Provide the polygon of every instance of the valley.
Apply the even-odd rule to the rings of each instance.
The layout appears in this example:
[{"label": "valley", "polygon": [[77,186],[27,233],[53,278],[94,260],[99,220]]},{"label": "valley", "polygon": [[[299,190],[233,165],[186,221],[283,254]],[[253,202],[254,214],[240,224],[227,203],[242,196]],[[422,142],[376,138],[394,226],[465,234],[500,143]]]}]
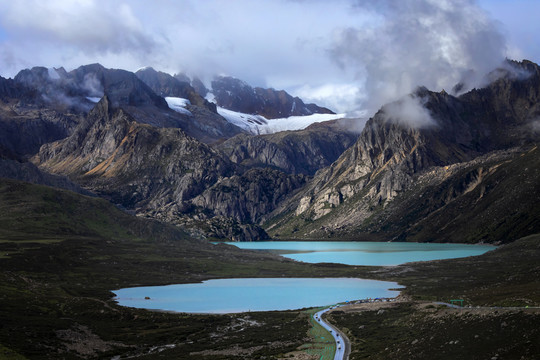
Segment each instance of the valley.
[{"label": "valley", "polygon": [[[331,322],[348,333],[354,348],[384,357],[395,352],[397,358],[404,352],[417,351],[416,339],[425,341],[449,324],[457,328],[452,340],[466,344],[465,337],[479,335],[484,339],[504,323],[514,330],[511,336],[503,335],[484,343],[483,351],[503,351],[495,349],[513,349],[513,353],[532,360],[538,335],[538,305],[540,301],[538,255],[540,244],[538,236],[524,238],[477,257],[405,264],[393,267],[356,266],[298,263],[265,253],[238,250],[230,246],[195,243],[175,228],[163,226],[148,220],[134,219],[99,199],[85,197],[82,204],[73,199],[81,196],[45,187],[3,181],[2,204],[11,199],[28,199],[22,211],[35,216],[26,216],[2,210],[2,219],[12,224],[15,219],[27,219],[18,229],[19,239],[4,233],[0,244],[2,251],[2,324],[1,339],[3,356],[7,358],[111,358],[117,355],[147,358],[173,357],[180,358],[286,358],[315,341],[308,338],[309,316],[302,311],[255,312],[223,315],[206,315],[163,313],[118,306],[113,300],[110,288],[191,282],[214,278],[255,277],[357,277],[396,281],[406,287],[396,306],[375,318],[390,328],[397,326],[413,326],[415,331],[409,335],[395,338],[390,346],[365,348],[354,341],[359,336],[347,321],[352,321],[362,328],[375,326],[365,320],[333,313]],[[472,310],[441,310],[437,304],[422,310],[434,301],[447,301],[454,298],[464,298],[466,306],[473,306]],[[475,329],[475,306],[496,306],[481,317],[485,323],[480,331]],[[57,235],[46,238],[47,229],[56,229],[62,222],[66,238]],[[387,339],[387,327],[380,333],[369,333],[370,342]],[[46,210],[49,206],[67,208],[63,219]],[[459,346],[447,356],[459,356],[468,352],[469,347]],[[432,323],[428,318],[441,314],[443,323]],[[91,214],[102,214],[103,218],[93,219]],[[38,242],[34,229],[42,234]],[[445,338],[441,331],[437,339]],[[464,312],[473,314],[465,318]]]},{"label": "valley", "polygon": [[[537,120],[540,115],[540,67],[531,61],[508,61],[485,87],[461,93],[433,92],[424,87],[380,108],[360,132],[349,125],[359,119],[336,119],[332,111],[277,90],[253,87],[238,79],[217,76],[208,90],[200,80],[144,68],[135,73],[94,64],[72,69],[35,67],[23,70],[12,79],[0,79],[0,357],[10,359],[176,358],[181,359],[318,359],[326,340],[312,328],[311,309],[248,312],[218,315],[162,312],[119,306],[111,290],[132,287],[196,283],[212,279],[259,278],[358,278],[396,282],[404,287],[397,301],[378,307],[363,305],[335,309],[327,314],[328,321],[351,339],[351,359],[451,358],[532,359],[538,354],[540,303],[540,173]],[[363,241],[497,245],[497,249],[478,256],[400,264],[346,265],[335,262],[299,262],[265,251],[244,250],[221,242],[263,240]],[[259,134],[244,123],[232,123],[218,108],[264,118],[267,123],[296,116],[330,116],[330,120],[307,124],[301,129]],[[424,109],[414,123],[404,110],[420,101]],[[461,298],[466,307],[456,311],[438,303]]]}]

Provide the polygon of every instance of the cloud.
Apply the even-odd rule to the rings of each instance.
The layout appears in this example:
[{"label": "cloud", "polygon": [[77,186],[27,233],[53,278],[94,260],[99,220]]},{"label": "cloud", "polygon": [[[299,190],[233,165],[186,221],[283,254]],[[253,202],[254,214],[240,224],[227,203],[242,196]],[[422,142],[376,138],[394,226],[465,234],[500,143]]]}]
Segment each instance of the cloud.
[{"label": "cloud", "polygon": [[315,103],[319,105],[325,106],[333,110],[338,113],[348,113],[348,116],[353,116],[364,115],[366,114],[359,114],[350,110],[355,108],[357,99],[363,96],[360,92],[359,88],[353,84],[347,83],[339,84],[329,83],[319,86],[303,85],[302,87],[290,90],[296,95],[300,97],[305,103]]},{"label": "cloud", "polygon": [[432,117],[428,109],[424,106],[426,101],[424,98],[416,95],[407,95],[396,101],[383,106],[381,115],[385,121],[401,124],[401,125],[416,129],[436,126],[436,122]]},{"label": "cloud", "polygon": [[[11,59],[10,66],[31,64],[27,67],[40,65],[51,66],[77,66],[88,63],[93,63],[92,59],[97,59],[129,54],[129,57],[136,58],[140,61],[149,58],[148,55],[155,49],[157,42],[153,34],[148,34],[129,5],[112,1],[77,0],[71,1],[52,0],[48,1],[32,0],[22,0],[10,2],[1,2],[0,7],[0,22],[8,35],[0,56]],[[82,63],[74,64],[73,59],[85,59]]]},{"label": "cloud", "polygon": [[468,87],[479,85],[486,73],[502,63],[505,57],[505,41],[496,24],[471,0],[444,1],[434,0],[380,0],[376,2],[359,0],[355,3],[357,12],[367,11],[377,13],[383,21],[371,27],[345,27],[335,32],[335,39],[328,52],[340,67],[356,69],[356,75],[367,96],[359,105],[374,111],[383,104],[411,92],[416,86],[425,86],[433,90],[450,89],[459,82],[465,82]]},{"label": "cloud", "polygon": [[119,53],[131,49],[139,51],[139,49],[152,50],[154,40],[145,32],[141,23],[134,15],[129,5],[110,2],[98,2],[90,0],[61,1],[55,0],[45,2],[37,0],[21,0],[4,5],[2,18],[4,25],[19,34],[17,41],[31,40],[32,41],[39,40],[74,46],[89,55],[93,55],[110,52]]},{"label": "cloud", "polygon": [[233,1],[215,0],[200,1],[188,0],[177,2],[158,0],[151,2],[136,0],[127,2],[119,0],[62,0],[20,0],[11,2],[0,2],[0,28],[7,36],[0,38],[0,58],[12,59],[10,70],[0,69],[4,75],[14,76],[21,68],[39,65],[49,67],[65,66],[68,70],[84,64],[99,62],[107,67],[122,68],[133,71],[147,65],[170,73],[187,72],[209,82],[214,74],[226,74],[241,78],[254,86],[267,86],[279,89],[297,87],[307,84],[317,87],[343,75],[343,71],[335,67],[325,52],[328,42],[328,34],[342,23],[361,23],[369,20],[365,17],[350,13],[350,0],[322,1],[299,1],[279,0],[271,1],[237,0]]},{"label": "cloud", "polygon": [[88,97],[103,97],[104,93],[103,85],[101,83],[94,73],[89,73],[84,76],[84,77],[82,85],[81,84],[82,89],[86,91]]},{"label": "cloud", "polygon": [[23,68],[35,66],[57,67],[64,66],[68,71],[81,65],[98,62],[109,68],[121,68],[132,71],[147,65],[172,74],[182,72],[200,77],[208,85],[214,74],[224,74],[237,77],[252,85],[286,90],[292,94],[339,112],[367,111],[373,114],[382,104],[399,98],[421,84],[437,92],[444,88],[448,91],[460,80],[470,87],[478,83],[486,72],[497,66],[507,53],[499,23],[494,21],[472,0],[334,0],[234,0],[186,0],[182,1],[156,0],[151,2],[140,0],[19,0],[0,2],[0,71],[3,76],[13,76]]}]

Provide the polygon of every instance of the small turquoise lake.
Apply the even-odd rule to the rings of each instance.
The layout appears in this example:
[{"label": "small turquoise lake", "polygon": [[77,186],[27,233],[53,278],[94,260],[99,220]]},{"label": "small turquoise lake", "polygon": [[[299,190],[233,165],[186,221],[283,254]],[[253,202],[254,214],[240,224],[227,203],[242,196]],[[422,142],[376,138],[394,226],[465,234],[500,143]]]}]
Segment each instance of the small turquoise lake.
[{"label": "small turquoise lake", "polygon": [[347,278],[247,278],[243,279],[223,279],[209,280],[202,283],[128,288],[113,291],[116,295],[115,299],[121,306],[191,313],[233,313],[253,311],[265,311],[297,309],[327,305],[348,301],[367,298],[394,297],[400,294],[398,290],[390,290],[401,287],[396,283],[392,282]]},{"label": "small turquoise lake", "polygon": [[451,244],[429,243],[363,242],[297,241],[267,241],[265,242],[228,242],[227,244],[233,245],[243,249],[258,250],[270,250],[285,257],[308,263],[340,263],[350,265],[390,266],[411,262],[457,258],[480,255],[497,247],[490,245]]}]

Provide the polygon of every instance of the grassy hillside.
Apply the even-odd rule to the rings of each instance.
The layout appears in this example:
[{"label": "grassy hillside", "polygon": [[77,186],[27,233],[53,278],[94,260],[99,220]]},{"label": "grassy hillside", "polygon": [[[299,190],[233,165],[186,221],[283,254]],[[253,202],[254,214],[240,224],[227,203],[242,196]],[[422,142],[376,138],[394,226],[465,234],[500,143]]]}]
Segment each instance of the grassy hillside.
[{"label": "grassy hillside", "polygon": [[[366,334],[356,331],[364,324],[370,324],[371,346],[356,354],[384,356],[384,344],[389,335],[396,336],[395,359],[411,350],[429,359],[433,352],[419,350],[417,343],[423,344],[422,350],[429,349],[429,336],[433,332],[438,341],[450,341],[443,329],[447,326],[464,335],[455,339],[464,339],[472,334],[485,337],[498,332],[503,321],[509,325],[508,329],[521,328],[511,337],[498,336],[482,343],[488,354],[496,354],[498,348],[510,349],[513,343],[519,356],[528,354],[537,333],[533,331],[539,315],[517,314],[493,310],[481,318],[450,315],[436,323],[418,304],[424,301],[464,298],[467,305],[537,306],[540,302],[540,272],[539,268],[540,236],[524,238],[479,257],[411,264],[385,268],[324,264],[314,265],[297,263],[260,252],[242,251],[226,245],[215,245],[189,238],[179,229],[157,222],[130,216],[105,201],[47,187],[0,179],[0,359],[51,359],[111,358],[116,355],[133,356],[142,359],[170,358],[183,359],[278,359],[300,354],[311,341],[309,318],[304,311],[267,312],[224,315],[203,315],[163,313],[120,307],[114,303],[110,290],[129,286],[192,282],[210,278],[298,276],[322,277],[345,276],[394,280],[407,287],[405,293],[412,301],[380,316],[371,312],[367,317],[345,314],[333,320],[348,330],[352,339],[363,339]],[[358,349],[363,340],[353,343],[353,349]],[[448,352],[460,356],[467,353],[466,347],[464,352]],[[391,333],[385,324],[395,324]]]},{"label": "grassy hillside", "polygon": [[533,306],[540,306],[540,233],[522,238],[479,256],[464,258],[404,264],[396,267],[389,267],[380,269],[375,272],[376,276],[382,279],[391,279],[407,287],[405,293],[411,296],[416,300],[445,301],[452,299],[464,299],[466,305],[499,306],[516,306],[520,307]]},{"label": "grassy hillside", "polygon": [[[110,290],[130,286],[193,282],[210,278],[233,277],[318,276],[353,276],[353,270],[345,266],[316,266],[299,264],[268,254],[240,250],[229,245],[215,245],[187,237],[184,232],[172,226],[131,216],[103,200],[56,189],[0,178],[0,358],[30,358],[34,359],[111,357],[118,354],[143,355],[152,358],[159,349],[173,351],[176,358],[200,359],[205,357],[200,351],[244,344],[275,343],[272,347],[251,349],[249,354],[277,354],[291,350],[304,343],[309,324],[306,317],[297,312],[280,312],[233,316],[216,316],[158,313],[119,307],[114,302]],[[229,336],[217,341],[212,334],[227,332]],[[170,349],[165,346],[172,343],[184,343],[182,348]],[[252,324],[250,331],[244,332],[245,323]],[[275,331],[265,331],[273,326]]]},{"label": "grassy hillside", "polygon": [[[537,359],[540,352],[540,258],[540,235],[536,234],[523,238],[480,256],[460,259],[415,263],[381,269],[376,272],[381,279],[392,279],[407,287],[404,293],[409,300],[397,303],[363,304],[337,311],[330,316],[332,322],[345,331],[352,342],[351,359]],[[436,302],[448,302],[452,299],[463,299],[465,308],[452,309]]]}]

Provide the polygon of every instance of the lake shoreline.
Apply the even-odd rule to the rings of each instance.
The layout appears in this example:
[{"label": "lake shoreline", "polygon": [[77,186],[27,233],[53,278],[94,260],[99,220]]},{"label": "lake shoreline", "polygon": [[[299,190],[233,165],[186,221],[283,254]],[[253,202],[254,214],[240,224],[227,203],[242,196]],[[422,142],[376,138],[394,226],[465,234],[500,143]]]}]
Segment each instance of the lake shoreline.
[{"label": "lake shoreline", "polygon": [[393,298],[399,296],[404,287],[395,282],[367,279],[338,277],[334,278],[293,278],[239,278],[207,280],[199,284],[178,284],[162,286],[132,287],[111,291],[116,295],[113,299],[118,305],[151,310],[170,311],[182,313],[219,314],[295,310],[355,301],[370,298]]},{"label": "lake shoreline", "polygon": [[496,246],[484,244],[480,245],[447,243],[378,242],[324,241],[264,241],[260,242],[229,242],[225,243],[245,250],[264,251],[297,261],[308,263],[335,263],[353,266],[395,266],[407,263],[422,261],[427,261],[477,256],[496,249]]}]

